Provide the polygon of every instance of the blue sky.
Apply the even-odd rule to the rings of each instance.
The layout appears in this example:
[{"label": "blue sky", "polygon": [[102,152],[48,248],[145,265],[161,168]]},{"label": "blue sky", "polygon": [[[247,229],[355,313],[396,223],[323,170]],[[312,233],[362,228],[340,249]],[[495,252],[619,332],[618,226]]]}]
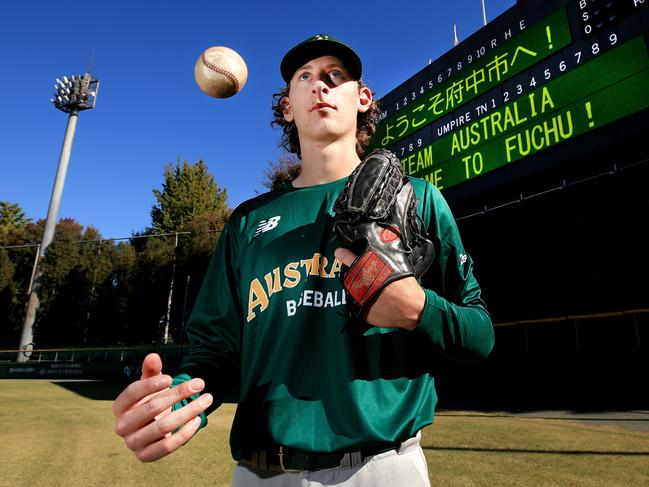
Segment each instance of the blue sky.
[{"label": "blue sky", "polygon": [[[95,53],[92,74],[101,81],[96,108],[80,115],[58,218],[71,216],[85,226],[95,226],[105,238],[128,236],[150,225],[150,210],[155,201],[151,190],[161,187],[163,167],[170,162],[204,160],[219,186],[227,188],[232,208],[264,190],[261,181],[269,160],[276,160],[282,151],[278,148],[279,132],[270,128],[272,94],[283,86],[278,67],[283,54],[295,44],[316,33],[328,33],[352,45],[364,61],[364,79],[380,98],[452,47],[452,25],[457,22],[460,41],[482,27],[481,0],[409,2],[339,2],[286,1],[282,2],[152,1],[119,0],[74,3],[38,2],[2,2],[0,9],[0,58],[2,62],[1,88],[3,115],[0,119],[0,199],[20,204],[31,219],[46,218],[68,116],[50,104],[56,77],[86,72],[91,52]],[[195,60],[205,48],[216,45],[228,46],[240,52],[248,64],[249,78],[241,93],[229,99],[210,99],[194,84],[193,71]],[[515,4],[514,0],[486,0],[488,21]]]}]

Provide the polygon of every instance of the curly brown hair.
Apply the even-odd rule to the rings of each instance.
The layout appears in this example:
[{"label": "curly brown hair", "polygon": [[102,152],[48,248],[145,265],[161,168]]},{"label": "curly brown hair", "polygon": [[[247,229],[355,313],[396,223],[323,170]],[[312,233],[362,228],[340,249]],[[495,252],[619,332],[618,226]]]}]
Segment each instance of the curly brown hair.
[{"label": "curly brown hair", "polygon": [[[274,118],[271,123],[272,128],[279,127],[283,130],[279,145],[287,151],[301,157],[301,150],[299,140],[298,131],[295,123],[286,121],[284,117],[284,105],[282,100],[289,95],[289,86],[285,86],[280,92],[273,94],[273,102],[272,109],[274,114]],[[377,100],[373,99],[369,109],[362,113],[359,112],[357,118],[356,151],[361,158],[369,144],[372,137],[375,133],[378,120],[379,110],[379,105]],[[362,80],[357,80],[359,90],[368,87]]]}]

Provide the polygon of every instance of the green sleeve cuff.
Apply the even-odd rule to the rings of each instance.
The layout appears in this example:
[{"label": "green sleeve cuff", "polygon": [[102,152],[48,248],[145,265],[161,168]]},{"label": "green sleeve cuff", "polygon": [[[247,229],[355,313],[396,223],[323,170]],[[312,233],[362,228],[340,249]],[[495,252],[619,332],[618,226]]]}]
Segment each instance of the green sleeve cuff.
[{"label": "green sleeve cuff", "polygon": [[458,306],[442,298],[433,291],[425,288],[426,302],[417,329],[429,336],[434,344],[444,352],[459,360],[478,361],[484,360],[492,350],[494,343],[494,332],[490,317],[484,308],[480,306]]},{"label": "green sleeve cuff", "polygon": [[444,317],[443,312],[436,304],[438,298],[434,291],[424,288],[425,295],[426,299],[424,307],[417,329],[424,332],[430,336],[435,343],[443,343],[443,336],[442,325]]},{"label": "green sleeve cuff", "polygon": [[[171,387],[175,387],[179,385],[192,379],[192,377],[185,373],[181,373],[173,378]],[[189,404],[190,401],[188,399],[184,399],[172,405],[172,411],[177,410]],[[197,431],[205,427],[208,423],[207,415],[203,411],[199,415],[201,423]],[[188,398],[192,401],[200,397],[200,393],[196,393]]]}]

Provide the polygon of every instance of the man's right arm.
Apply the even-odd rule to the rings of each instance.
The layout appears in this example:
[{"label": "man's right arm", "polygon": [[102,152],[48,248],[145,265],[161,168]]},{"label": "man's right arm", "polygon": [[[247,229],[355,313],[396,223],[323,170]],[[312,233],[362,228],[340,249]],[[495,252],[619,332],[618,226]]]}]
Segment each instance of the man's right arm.
[{"label": "man's right arm", "polygon": [[[214,410],[238,388],[240,373],[240,354],[241,332],[244,321],[240,299],[240,287],[237,267],[238,257],[238,249],[235,233],[229,221],[224,227],[211,259],[187,325],[187,335],[191,346],[178,368],[173,382],[176,386],[199,376],[205,381],[205,388],[201,393],[211,393],[215,400],[202,416],[201,427],[207,424],[206,415]],[[200,396],[194,395],[175,405],[175,409],[185,407]]]},{"label": "man's right arm", "polygon": [[162,364],[157,354],[149,354],[143,363],[141,379],[132,383],[120,394],[113,404],[113,411],[116,418],[115,431],[141,461],[153,461],[169,454],[187,442],[202,427],[207,423],[206,416],[215,409],[239,386],[239,355],[241,327],[243,323],[239,303],[239,284],[234,265],[237,261],[235,237],[227,222],[213,254],[187,327],[187,332],[191,347],[189,353],[183,358],[174,378],[162,374]]}]

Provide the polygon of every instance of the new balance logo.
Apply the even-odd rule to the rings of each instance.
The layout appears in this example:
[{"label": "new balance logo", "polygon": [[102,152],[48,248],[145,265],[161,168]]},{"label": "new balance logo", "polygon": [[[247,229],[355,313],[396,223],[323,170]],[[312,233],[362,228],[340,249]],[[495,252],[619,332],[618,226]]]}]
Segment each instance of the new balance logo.
[{"label": "new balance logo", "polygon": [[253,237],[255,237],[261,233],[266,232],[273,229],[277,227],[278,223],[282,216],[275,216],[265,220],[261,220],[259,224]]}]

